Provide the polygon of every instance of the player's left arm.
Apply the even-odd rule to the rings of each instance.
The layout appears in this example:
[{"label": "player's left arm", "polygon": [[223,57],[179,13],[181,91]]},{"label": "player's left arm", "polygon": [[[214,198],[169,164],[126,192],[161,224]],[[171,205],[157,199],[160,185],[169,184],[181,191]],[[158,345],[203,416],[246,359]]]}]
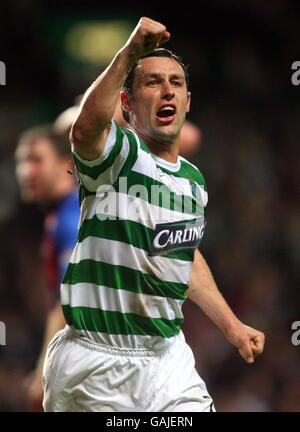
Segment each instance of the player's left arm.
[{"label": "player's left arm", "polygon": [[249,363],[253,363],[256,356],[263,352],[265,339],[264,333],[248,326],[244,324],[238,319],[229,306],[219,290],[215,282],[211,272],[205,260],[198,250],[196,250],[187,293],[188,298],[198,305],[203,311],[223,332],[229,342],[236,346],[241,356]]}]

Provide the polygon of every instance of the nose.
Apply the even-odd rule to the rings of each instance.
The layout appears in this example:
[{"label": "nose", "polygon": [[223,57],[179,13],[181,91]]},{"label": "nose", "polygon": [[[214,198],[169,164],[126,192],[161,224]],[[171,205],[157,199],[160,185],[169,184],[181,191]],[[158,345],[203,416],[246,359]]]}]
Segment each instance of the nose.
[{"label": "nose", "polygon": [[162,89],[162,98],[168,100],[168,101],[172,99],[174,97],[175,93],[172,85],[169,81],[165,81],[163,84]]}]

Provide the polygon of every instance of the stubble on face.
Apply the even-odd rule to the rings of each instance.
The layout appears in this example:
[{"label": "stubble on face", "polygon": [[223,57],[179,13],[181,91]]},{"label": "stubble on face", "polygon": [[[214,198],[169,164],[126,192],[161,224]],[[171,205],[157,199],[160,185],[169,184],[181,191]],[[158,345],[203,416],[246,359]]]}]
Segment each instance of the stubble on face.
[{"label": "stubble on face", "polygon": [[[136,69],[133,86],[131,122],[133,128],[149,146],[161,148],[167,151],[172,145],[179,143],[179,135],[185,119],[186,114],[189,110],[190,99],[190,95],[187,91],[184,72],[182,68],[175,60],[164,57],[149,57],[140,61]],[[170,107],[169,116],[167,111],[168,107]]]}]

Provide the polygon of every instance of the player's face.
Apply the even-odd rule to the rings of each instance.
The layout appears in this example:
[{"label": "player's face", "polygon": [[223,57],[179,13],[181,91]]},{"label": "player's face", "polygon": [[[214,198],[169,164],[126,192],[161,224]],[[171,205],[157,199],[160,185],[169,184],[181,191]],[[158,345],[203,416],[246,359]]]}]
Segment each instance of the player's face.
[{"label": "player's face", "polygon": [[39,203],[41,204],[46,203],[50,200],[57,181],[58,181],[61,161],[50,141],[46,138],[41,137],[30,143],[26,142],[20,144],[16,151],[16,172],[21,191],[22,198],[26,201]]},{"label": "player's face", "polygon": [[141,136],[146,138],[164,142],[173,142],[178,138],[185,119],[186,114],[189,110],[190,104],[190,94],[187,90],[184,72],[181,66],[173,59],[162,57],[148,57],[140,61],[135,72],[133,87],[133,97],[131,101],[131,125]]}]

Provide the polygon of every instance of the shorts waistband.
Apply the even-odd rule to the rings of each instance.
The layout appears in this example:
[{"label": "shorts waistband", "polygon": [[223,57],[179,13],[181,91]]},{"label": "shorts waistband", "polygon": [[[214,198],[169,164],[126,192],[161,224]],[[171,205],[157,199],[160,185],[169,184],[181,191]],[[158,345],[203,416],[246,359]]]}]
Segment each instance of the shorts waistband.
[{"label": "shorts waistband", "polygon": [[92,350],[112,355],[120,356],[124,356],[141,357],[159,357],[167,351],[165,350],[152,350],[133,348],[125,348],[115,347],[108,345],[100,344],[86,337],[79,334],[70,327],[71,326],[66,325],[63,331],[65,337],[69,338],[80,345]]}]

